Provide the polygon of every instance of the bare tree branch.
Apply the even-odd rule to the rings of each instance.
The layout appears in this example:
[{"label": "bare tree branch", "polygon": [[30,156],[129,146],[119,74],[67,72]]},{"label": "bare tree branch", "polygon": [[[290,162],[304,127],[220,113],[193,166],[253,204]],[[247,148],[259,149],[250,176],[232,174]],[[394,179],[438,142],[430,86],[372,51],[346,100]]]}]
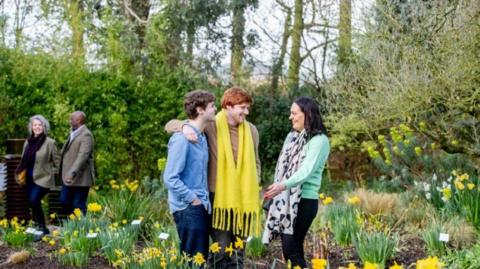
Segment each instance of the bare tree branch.
[{"label": "bare tree branch", "polygon": [[130,0],[123,0],[124,6],[126,11],[138,21],[139,23],[144,24],[148,24],[148,19],[146,20],[144,20],[137,15],[130,7],[131,3]]},{"label": "bare tree branch", "polygon": [[330,32],[326,31],[325,36],[325,42],[328,43],[324,46],[322,56],[322,62],[321,71],[323,80],[326,80],[325,70],[326,58],[327,51],[329,39],[329,33]]},{"label": "bare tree branch", "polygon": [[319,48],[335,41],[336,41],[336,39],[328,40],[324,41],[326,42],[320,43],[318,44],[309,49],[307,48],[307,44],[304,38],[302,38],[304,42],[304,46],[307,51],[307,53],[301,57],[301,61],[305,60],[308,57],[310,57],[311,53],[315,50]]}]

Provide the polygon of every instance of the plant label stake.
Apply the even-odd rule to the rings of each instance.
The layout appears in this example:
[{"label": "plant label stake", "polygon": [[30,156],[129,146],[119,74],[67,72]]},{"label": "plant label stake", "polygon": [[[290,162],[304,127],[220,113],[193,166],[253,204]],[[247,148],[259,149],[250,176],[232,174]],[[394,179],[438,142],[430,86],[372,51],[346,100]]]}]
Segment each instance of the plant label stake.
[{"label": "plant label stake", "polygon": [[159,239],[164,240],[168,239],[169,238],[169,234],[167,233],[160,233],[158,237]]},{"label": "plant label stake", "polygon": [[450,241],[449,240],[449,234],[444,233],[440,233],[439,236],[439,241],[446,242]]},{"label": "plant label stake", "polygon": [[99,235],[96,233],[89,233],[85,236],[88,238],[92,239],[97,237]]},{"label": "plant label stake", "polygon": [[29,234],[35,234],[36,231],[38,231],[34,228],[30,227],[26,229],[25,232]]}]

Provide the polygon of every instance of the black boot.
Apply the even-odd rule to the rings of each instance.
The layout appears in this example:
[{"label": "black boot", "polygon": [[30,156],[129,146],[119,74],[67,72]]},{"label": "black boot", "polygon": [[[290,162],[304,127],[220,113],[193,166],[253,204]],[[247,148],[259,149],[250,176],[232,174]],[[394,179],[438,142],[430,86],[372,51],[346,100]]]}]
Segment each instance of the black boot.
[{"label": "black boot", "polygon": [[50,232],[48,228],[47,228],[45,224],[40,224],[39,226],[39,230],[43,232],[43,235],[47,235],[51,233]]}]

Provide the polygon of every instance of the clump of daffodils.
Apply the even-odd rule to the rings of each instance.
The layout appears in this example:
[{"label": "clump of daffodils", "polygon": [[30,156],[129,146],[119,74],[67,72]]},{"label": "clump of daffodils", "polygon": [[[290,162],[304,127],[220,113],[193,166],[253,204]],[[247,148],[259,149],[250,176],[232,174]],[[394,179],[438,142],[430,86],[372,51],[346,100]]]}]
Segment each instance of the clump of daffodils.
[{"label": "clump of daffodils", "polygon": [[429,257],[425,259],[421,259],[416,262],[416,269],[439,269],[443,268],[443,263],[440,262],[438,258],[439,257],[433,256],[435,257]]}]

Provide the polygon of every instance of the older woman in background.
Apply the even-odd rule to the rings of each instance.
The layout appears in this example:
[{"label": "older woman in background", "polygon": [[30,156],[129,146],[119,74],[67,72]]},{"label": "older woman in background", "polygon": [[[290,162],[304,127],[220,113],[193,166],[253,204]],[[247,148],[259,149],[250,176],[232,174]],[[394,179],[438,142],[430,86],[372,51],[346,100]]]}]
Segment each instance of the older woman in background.
[{"label": "older woman in background", "polygon": [[281,236],[283,256],[286,260],[290,260],[292,267],[299,266],[303,268],[307,267],[304,255],[303,245],[306,234],[316,215],[318,208],[318,196],[324,167],[329,154],[330,147],[326,129],[323,124],[318,105],[311,97],[300,97],[292,104],[289,118],[292,123],[292,131],[288,134],[277,162],[274,183],[268,187],[265,193],[265,199],[274,199],[268,211],[263,238],[263,243],[268,243],[277,235]]},{"label": "older woman in background", "polygon": [[58,168],[59,159],[57,153],[56,141],[47,136],[50,127],[48,122],[42,115],[36,115],[31,117],[28,126],[29,136],[24,145],[21,162],[16,170],[17,181],[22,185],[26,185],[30,207],[31,207],[33,221],[37,224],[39,229],[45,234],[50,234],[46,226],[44,214],[42,208],[41,201],[50,189],[54,187],[54,176]]}]

